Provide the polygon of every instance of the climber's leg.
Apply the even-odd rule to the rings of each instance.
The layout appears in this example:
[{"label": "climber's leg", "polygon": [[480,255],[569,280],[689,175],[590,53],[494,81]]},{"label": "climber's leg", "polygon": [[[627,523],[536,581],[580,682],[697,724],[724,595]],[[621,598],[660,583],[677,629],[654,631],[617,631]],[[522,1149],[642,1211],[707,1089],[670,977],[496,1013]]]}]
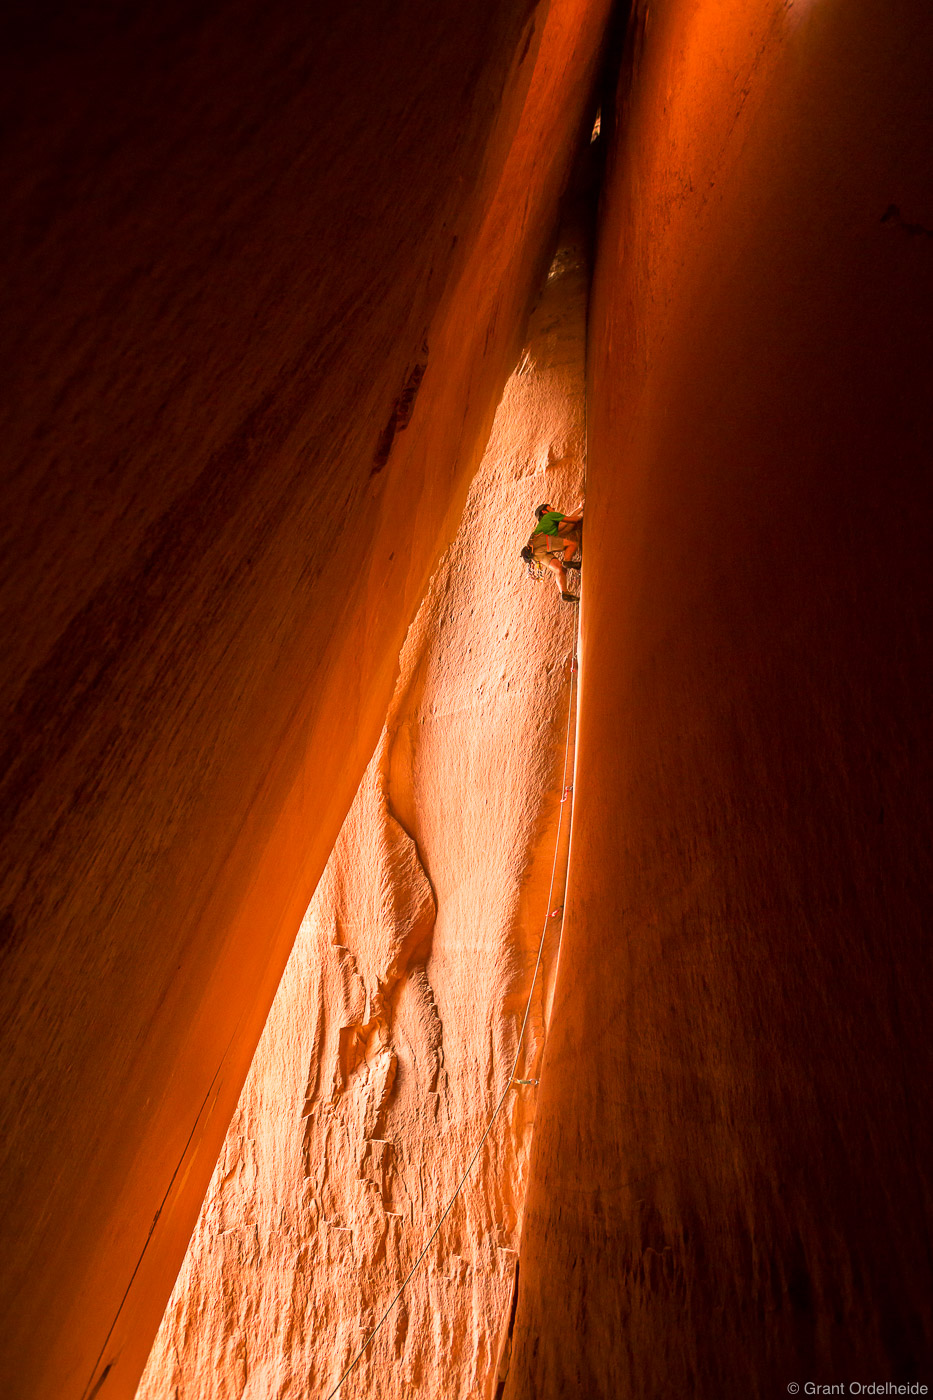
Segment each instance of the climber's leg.
[{"label": "climber's leg", "polygon": [[579,547],[582,555],[582,523],[575,520],[564,520],[558,527],[558,536],[563,552],[563,561],[566,567]]},{"label": "climber's leg", "polygon": [[568,591],[567,581],[562,554],[553,553],[548,555],[547,560],[548,567],[552,570],[559,592],[564,596]]}]

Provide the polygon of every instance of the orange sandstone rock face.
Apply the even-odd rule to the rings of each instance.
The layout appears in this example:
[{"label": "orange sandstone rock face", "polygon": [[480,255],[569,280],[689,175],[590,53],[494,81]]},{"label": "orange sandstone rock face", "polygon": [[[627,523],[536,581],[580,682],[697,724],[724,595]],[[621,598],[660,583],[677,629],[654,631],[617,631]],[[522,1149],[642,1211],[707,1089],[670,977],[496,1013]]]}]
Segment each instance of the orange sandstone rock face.
[{"label": "orange sandstone rock face", "polygon": [[141,3],[112,24],[86,8],[18,9],[3,82],[6,298],[1,317],[6,385],[0,615],[8,664],[3,676],[0,1067],[3,1212],[0,1389],[12,1397],[121,1397],[133,1393],[300,921],[382,728],[404,634],[460,512],[518,342],[589,92],[606,4],[564,0],[537,7],[506,0],[476,7],[412,0],[299,7],[281,0],[226,0],[200,7]]},{"label": "orange sandstone rock face", "polygon": [[[326,1395],[400,1284],[452,1195],[510,1073],[547,904],[558,815],[575,616],[550,582],[533,583],[516,557],[540,499],[572,505],[581,495],[584,440],[583,379],[586,281],[579,246],[571,240],[556,255],[518,367],[508,384],[456,539],[441,562],[405,644],[388,721],[300,932],[222,1151],[195,1232],[140,1387],[139,1400]],[[530,1085],[512,1089],[472,1175],[405,1294],[345,1388],[356,1396],[491,1397],[511,1294],[536,1089]],[[553,923],[517,1075],[537,1077],[548,983],[556,951],[557,924]]]},{"label": "orange sandstone rock face", "polygon": [[581,712],[568,918],[544,1062],[527,1199],[509,1400],[610,1397],[764,1400],[813,1383],[930,1380],[933,1369],[931,1042],[931,583],[933,403],[929,385],[933,207],[933,14],[925,0],[771,3],[724,0],[654,0],[638,8],[623,121],[604,198],[590,325],[590,440]]}]

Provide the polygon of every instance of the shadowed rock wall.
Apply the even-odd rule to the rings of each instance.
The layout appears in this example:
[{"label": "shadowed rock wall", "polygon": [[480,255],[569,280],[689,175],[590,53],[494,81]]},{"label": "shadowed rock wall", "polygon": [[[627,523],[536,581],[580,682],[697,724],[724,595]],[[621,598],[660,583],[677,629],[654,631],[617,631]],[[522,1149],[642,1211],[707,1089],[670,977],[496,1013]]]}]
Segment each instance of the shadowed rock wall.
[{"label": "shadowed rock wall", "polygon": [[17,6],[4,14],[4,221],[2,566],[0,614],[7,660],[2,681],[3,816],[0,1185],[3,1204],[0,1388],[11,1397],[128,1396],[135,1387],[298,925],[383,725],[402,639],[440,551],[453,534],[553,231],[557,203],[591,83],[605,3],[353,3],[312,8],[239,0],[183,6]]},{"label": "shadowed rock wall", "polygon": [[638,7],[624,117],[604,198],[590,334],[590,440],[580,737],[567,926],[545,1059],[531,1168],[509,1400],[579,1397],[775,1397],[807,1382],[933,1381],[930,1176],[931,808],[931,346],[933,189],[933,16],[923,0],[751,4],[741,0],[656,0]]},{"label": "shadowed rock wall", "polygon": [[[405,643],[387,724],[310,907],[270,1014],[138,1394],[138,1400],[326,1396],[397,1290],[452,1196],[511,1072],[542,926],[550,931],[517,1077],[537,1078],[548,979],[556,952],[558,925],[546,919],[557,825],[575,617],[550,582],[531,583],[516,556],[540,499],[574,505],[582,488],[586,276],[578,240],[560,247],[502,402],[455,541],[441,562]],[[512,1090],[461,1195],[399,1304],[345,1386],[356,1396],[491,1397],[511,1294],[536,1089],[529,1084]],[[562,901],[562,863],[552,903]]]}]

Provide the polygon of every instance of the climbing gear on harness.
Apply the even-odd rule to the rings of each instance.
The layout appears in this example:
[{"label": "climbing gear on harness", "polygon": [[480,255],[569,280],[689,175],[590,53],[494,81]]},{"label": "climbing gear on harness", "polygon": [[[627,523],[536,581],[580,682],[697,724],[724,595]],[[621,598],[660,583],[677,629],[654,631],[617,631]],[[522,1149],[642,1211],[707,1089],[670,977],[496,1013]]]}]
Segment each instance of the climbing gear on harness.
[{"label": "climbing gear on harness", "polygon": [[526,545],[521,551],[521,558],[525,563],[530,577],[535,581],[540,581],[544,579],[546,575],[546,571],[536,558],[533,550],[530,545]]}]

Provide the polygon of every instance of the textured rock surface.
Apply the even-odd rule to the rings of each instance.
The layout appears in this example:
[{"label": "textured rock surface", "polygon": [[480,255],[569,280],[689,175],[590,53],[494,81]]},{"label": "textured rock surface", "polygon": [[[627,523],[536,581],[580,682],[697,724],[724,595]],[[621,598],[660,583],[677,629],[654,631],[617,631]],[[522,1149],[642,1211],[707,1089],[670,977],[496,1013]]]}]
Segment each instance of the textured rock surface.
[{"label": "textured rock surface", "polygon": [[[565,240],[554,261],[516,373],[508,383],[457,539],[443,559],[407,640],[387,725],[301,929],[213,1177],[207,1198],[139,1391],[139,1400],[268,1400],[326,1395],[398,1287],[452,1194],[510,1073],[548,899],[560,790],[575,615],[548,581],[533,585],[515,557],[539,499],[575,503],[582,487],[585,279],[579,244]],[[471,1177],[403,1299],[345,1388],[354,1396],[490,1396],[512,1288],[535,1088],[513,1089]],[[547,979],[540,979],[517,1075],[536,1078],[542,1042]],[[558,926],[551,923],[544,970],[552,971]]]},{"label": "textured rock surface", "polygon": [[930,1080],[931,906],[931,468],[930,319],[933,302],[933,92],[929,81],[933,20],[927,0],[776,4],[655,0],[640,8],[627,122],[606,194],[591,315],[586,597],[574,843],[565,938],[544,1063],[527,1198],[510,1400],[616,1397],[749,1400],[786,1394],[790,1384],[933,1379]]},{"label": "textured rock surface", "polygon": [[14,1397],[126,1396],[134,1390],[300,921],[381,730],[404,634],[463,506],[553,233],[557,200],[587,98],[605,3],[493,0],[475,7],[416,0],[296,6],[284,0],[209,0],[203,5],[141,3],[118,13],[111,6],[15,6],[4,11],[3,138],[5,300],[0,316],[5,394],[0,615],[7,660],[3,678],[0,1045],[2,1250],[0,1389]]}]

